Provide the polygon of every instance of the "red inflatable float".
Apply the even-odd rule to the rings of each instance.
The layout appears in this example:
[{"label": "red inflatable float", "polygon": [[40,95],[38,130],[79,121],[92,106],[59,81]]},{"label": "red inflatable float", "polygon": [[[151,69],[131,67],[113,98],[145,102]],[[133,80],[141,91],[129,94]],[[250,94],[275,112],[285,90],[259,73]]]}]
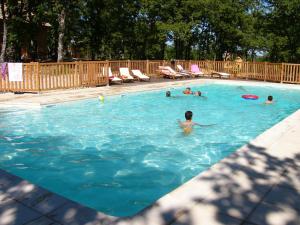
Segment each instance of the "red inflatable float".
[{"label": "red inflatable float", "polygon": [[246,94],[248,95],[242,95],[242,98],[250,100],[256,100],[260,97],[256,95]]}]

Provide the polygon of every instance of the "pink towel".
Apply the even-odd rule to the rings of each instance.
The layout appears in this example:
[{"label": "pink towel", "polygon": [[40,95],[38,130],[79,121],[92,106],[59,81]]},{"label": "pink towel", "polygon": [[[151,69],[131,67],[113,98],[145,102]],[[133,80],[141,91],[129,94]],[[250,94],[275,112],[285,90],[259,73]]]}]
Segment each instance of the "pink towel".
[{"label": "pink towel", "polygon": [[201,71],[198,66],[199,65],[194,64],[192,65],[191,66],[191,72],[194,73],[200,73]]},{"label": "pink towel", "polygon": [[5,80],[7,75],[7,71],[8,67],[7,68],[7,63],[2,63],[1,66],[1,71],[2,79]]},{"label": "pink towel", "polygon": [[197,73],[201,72],[198,66],[199,65],[194,64],[192,65],[191,66],[191,72],[193,73]]}]

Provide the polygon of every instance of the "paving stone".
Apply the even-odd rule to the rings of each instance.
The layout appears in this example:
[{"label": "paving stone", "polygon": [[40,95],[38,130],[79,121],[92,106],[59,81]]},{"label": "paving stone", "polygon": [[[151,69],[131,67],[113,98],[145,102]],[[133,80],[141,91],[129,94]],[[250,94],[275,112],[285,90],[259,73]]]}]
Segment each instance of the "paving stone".
[{"label": "paving stone", "polygon": [[48,219],[50,218],[45,217],[41,217],[37,219],[36,219],[25,224],[23,225],[60,225],[60,224],[55,222],[55,221]]},{"label": "paving stone", "polygon": [[87,207],[82,206],[74,202],[70,202],[66,204],[55,210],[49,214],[48,215],[49,218],[54,220],[58,222],[58,223],[72,225],[81,225],[85,224],[94,225],[110,225],[115,219],[104,214],[96,211]]},{"label": "paving stone", "polygon": [[22,182],[22,179],[11,174],[5,171],[0,169],[0,190],[6,192],[8,188],[12,187]]},{"label": "paving stone", "polygon": [[300,193],[292,189],[280,187],[274,187],[271,191],[264,199],[263,201],[272,205],[276,205],[277,207],[284,208],[288,206],[290,208],[292,208],[296,210],[300,213]]},{"label": "paving stone", "polygon": [[281,177],[279,181],[279,186],[282,186],[288,188],[294,189],[300,192],[300,168],[299,171],[296,167],[296,169],[288,169],[288,171],[282,176]]},{"label": "paving stone", "polygon": [[250,216],[251,217],[247,218],[247,222],[248,222],[260,225],[299,225],[300,223],[300,216],[298,212],[293,209],[288,207],[280,208],[273,205],[265,204],[267,203],[261,203]]},{"label": "paving stone", "polygon": [[219,225],[223,224],[230,225],[240,225],[243,221],[236,218],[231,217],[220,212],[219,212],[217,208],[211,205],[199,204],[198,204],[190,210],[186,212],[181,216],[173,223],[170,224],[173,225]]},{"label": "paving stone", "polygon": [[9,201],[0,206],[0,225],[23,225],[23,224],[33,220],[39,218],[41,215],[29,208],[17,202],[13,201]]},{"label": "paving stone", "polygon": [[17,200],[28,206],[43,214],[46,214],[61,206],[69,201],[69,200],[48,191],[42,188],[36,187],[35,186],[34,190],[27,194],[22,196],[23,197]]}]

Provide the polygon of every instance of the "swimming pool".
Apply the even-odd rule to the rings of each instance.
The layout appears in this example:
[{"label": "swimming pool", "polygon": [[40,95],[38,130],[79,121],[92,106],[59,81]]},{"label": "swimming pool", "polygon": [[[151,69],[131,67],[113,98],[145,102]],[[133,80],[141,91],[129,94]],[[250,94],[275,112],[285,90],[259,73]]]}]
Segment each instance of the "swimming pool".
[{"label": "swimming pool", "polygon": [[[171,90],[173,95],[178,95],[178,98],[164,98],[165,91],[151,92],[110,97],[102,104],[96,99],[82,101],[58,105],[40,110],[22,111],[2,111],[0,119],[0,167],[48,189],[103,212],[111,215],[122,216],[131,215],[180,185],[234,151],[238,148],[300,107],[300,92],[295,90],[241,86],[213,85],[202,85],[192,89],[202,91],[207,98],[188,96],[181,96],[182,89]],[[194,120],[203,124],[217,124],[210,127],[197,128],[191,135],[185,136],[179,128],[176,119],[184,119],[185,110],[192,110],[194,114]],[[261,96],[258,101],[244,100],[239,96],[251,93]],[[262,104],[269,93],[274,96],[276,103],[268,106]]]}]

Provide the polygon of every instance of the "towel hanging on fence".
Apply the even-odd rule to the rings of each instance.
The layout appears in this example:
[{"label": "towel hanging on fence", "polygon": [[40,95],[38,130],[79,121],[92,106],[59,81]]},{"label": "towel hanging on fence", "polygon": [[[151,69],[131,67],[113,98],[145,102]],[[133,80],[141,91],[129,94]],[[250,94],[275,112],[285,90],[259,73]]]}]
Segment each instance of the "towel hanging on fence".
[{"label": "towel hanging on fence", "polygon": [[10,82],[15,81],[23,81],[23,63],[8,63],[8,68],[9,80]]},{"label": "towel hanging on fence", "polygon": [[7,63],[2,63],[1,66],[1,75],[3,80],[5,80],[7,75]]}]

